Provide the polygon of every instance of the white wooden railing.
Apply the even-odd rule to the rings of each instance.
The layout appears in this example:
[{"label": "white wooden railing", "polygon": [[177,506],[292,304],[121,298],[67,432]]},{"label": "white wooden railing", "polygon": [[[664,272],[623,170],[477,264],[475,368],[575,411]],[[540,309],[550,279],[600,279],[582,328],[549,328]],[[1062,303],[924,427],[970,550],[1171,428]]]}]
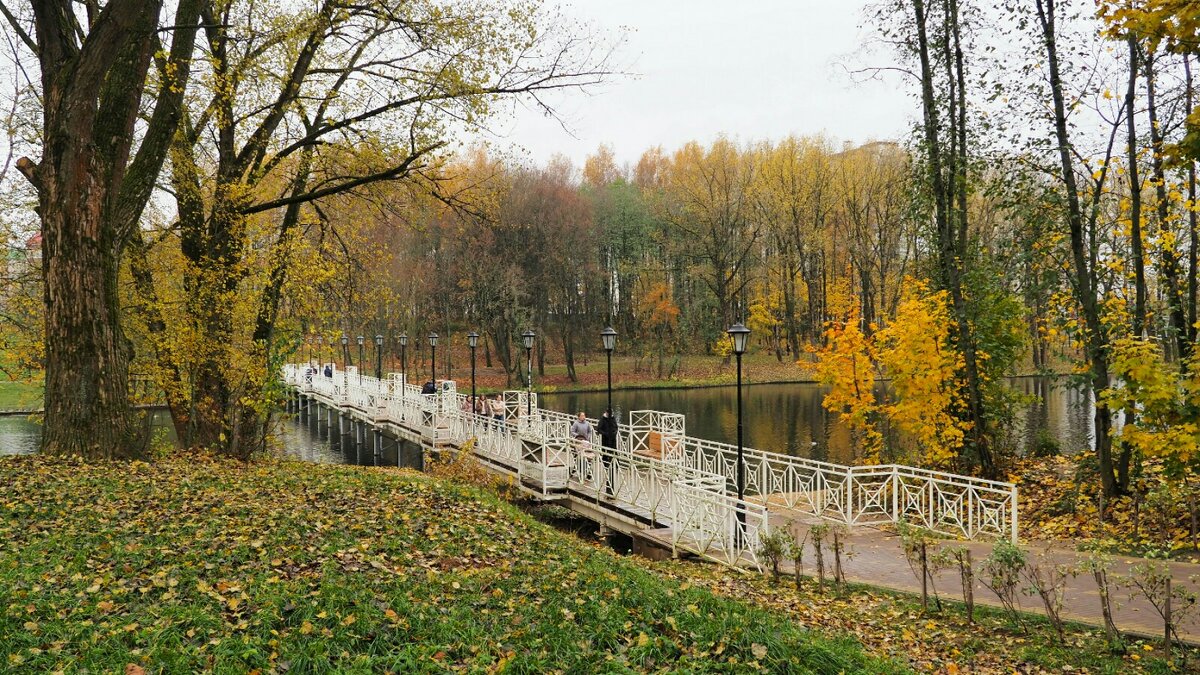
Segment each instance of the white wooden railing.
[{"label": "white wooden railing", "polygon": [[506,413],[503,422],[465,409],[466,398],[451,385],[430,396],[393,374],[382,380],[347,369],[325,377],[322,366],[309,375],[305,366],[285,366],[284,381],[298,391],[359,414],[369,422],[398,424],[416,430],[436,444],[474,439],[474,452],[481,458],[523,480],[527,488],[547,497],[569,492],[593,496],[596,508],[638,512],[648,519],[647,527],[670,527],[672,546],[732,564],[743,562],[758,566],[757,545],[769,529],[769,513],[780,511],[798,512],[849,525],[913,522],[946,535],[966,538],[1017,537],[1016,486],[1005,483],[899,465],[847,466],[744,447],[742,455],[745,463],[745,502],[736,499],[737,447],[686,435],[683,415],[653,411],[631,411],[629,424],[620,425],[616,449],[567,438],[574,416],[541,408],[523,392],[505,392]]}]

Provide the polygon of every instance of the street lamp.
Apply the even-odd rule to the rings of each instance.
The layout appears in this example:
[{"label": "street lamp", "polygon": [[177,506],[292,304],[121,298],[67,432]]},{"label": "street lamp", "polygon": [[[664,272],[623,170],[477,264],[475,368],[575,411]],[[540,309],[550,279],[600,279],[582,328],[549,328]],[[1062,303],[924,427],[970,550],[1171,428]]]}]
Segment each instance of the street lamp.
[{"label": "street lamp", "polygon": [[362,374],[362,370],[364,363],[363,347],[364,343],[364,337],[361,335],[357,336],[358,354],[358,380],[361,385]]},{"label": "street lamp", "polygon": [[401,362],[402,386],[407,385],[406,376],[406,349],[408,342],[408,337],[406,332],[400,334],[397,338],[401,347]]},{"label": "street lamp", "polygon": [[745,471],[743,444],[742,384],[742,357],[746,350],[750,329],[739,322],[730,327],[727,331],[732,341],[733,351],[736,357],[737,381],[737,461],[736,482],[738,502],[737,511],[738,520],[741,526],[738,531],[739,542],[745,525],[744,501]]},{"label": "street lamp", "polygon": [[476,388],[476,350],[478,345],[479,335],[476,331],[471,331],[468,335],[468,342],[471,353],[471,411],[473,415],[476,411],[477,407]]},{"label": "street lamp", "polygon": [[611,415],[612,407],[612,355],[615,348],[617,333],[610,325],[601,331],[602,343],[607,355],[607,409]]},{"label": "street lamp", "polygon": [[348,365],[349,354],[348,347],[348,336],[344,334],[341,337],[341,342],[343,354],[343,370],[344,372]]},{"label": "street lamp", "polygon": [[431,332],[428,337],[429,342],[431,349],[431,381],[436,389],[436,348],[439,337],[435,332]]},{"label": "street lamp", "polygon": [[382,380],[382,348],[384,339],[382,335],[377,334],[375,337],[376,351],[376,380]]},{"label": "street lamp", "polygon": [[531,329],[527,329],[522,335],[523,342],[527,355],[527,412],[526,417],[531,419],[532,395],[532,360],[531,353],[536,337],[536,333]]},{"label": "street lamp", "polygon": [[322,365],[319,361],[323,361],[324,357],[323,346],[323,336],[317,335],[316,339],[317,349],[317,356],[318,360],[317,367],[320,369]]}]

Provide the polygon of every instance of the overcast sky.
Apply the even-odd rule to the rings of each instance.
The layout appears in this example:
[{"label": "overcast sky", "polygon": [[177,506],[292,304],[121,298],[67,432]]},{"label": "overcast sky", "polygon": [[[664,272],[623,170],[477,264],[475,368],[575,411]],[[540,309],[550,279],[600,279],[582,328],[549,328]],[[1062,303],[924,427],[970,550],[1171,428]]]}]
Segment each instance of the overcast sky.
[{"label": "overcast sky", "polygon": [[661,143],[669,151],[692,139],[706,143],[722,132],[743,141],[823,132],[836,140],[856,142],[899,138],[909,126],[915,106],[894,77],[890,82],[859,82],[845,70],[871,32],[862,28],[864,0],[576,0],[564,10],[614,34],[625,27],[629,35],[617,58],[638,75],[632,78],[619,78],[588,95],[574,92],[558,100],[569,134],[557,120],[545,118],[539,111],[517,108],[515,120],[493,126],[502,137],[491,141],[500,146],[510,145],[538,163],[561,151],[578,165],[603,142],[612,145],[619,161],[634,162],[644,149]]}]

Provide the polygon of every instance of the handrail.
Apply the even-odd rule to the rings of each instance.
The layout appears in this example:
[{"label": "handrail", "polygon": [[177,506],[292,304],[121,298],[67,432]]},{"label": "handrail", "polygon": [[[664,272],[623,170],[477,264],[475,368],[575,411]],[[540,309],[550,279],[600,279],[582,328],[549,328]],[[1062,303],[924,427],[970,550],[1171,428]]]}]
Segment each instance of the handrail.
[{"label": "handrail", "polygon": [[[612,510],[621,504],[648,512],[651,522],[672,526],[672,545],[733,564],[740,561],[758,564],[755,551],[759,537],[767,532],[770,512],[780,509],[800,511],[845,524],[875,524],[911,520],[944,534],[971,538],[982,535],[1017,538],[1016,488],[1014,484],[895,464],[850,466],[749,448],[741,449],[746,468],[746,502],[733,495],[737,469],[737,448],[731,444],[688,436],[682,415],[652,411],[632,411],[628,422],[618,425],[618,448],[569,439],[568,429],[576,416],[539,407],[529,414],[510,405],[504,422],[463,408],[468,396],[452,388],[429,395],[393,374],[382,380],[350,369],[325,377],[322,371],[307,374],[307,365],[289,363],[282,370],[284,382],[298,390],[359,411],[375,423],[393,423],[415,428],[434,442],[475,438],[475,454],[535,483],[546,497],[571,485],[593,493],[598,508]],[[663,458],[641,453],[653,432],[662,440]],[[525,392],[512,392],[509,402],[524,401]],[[613,505],[601,498],[612,487]]]}]

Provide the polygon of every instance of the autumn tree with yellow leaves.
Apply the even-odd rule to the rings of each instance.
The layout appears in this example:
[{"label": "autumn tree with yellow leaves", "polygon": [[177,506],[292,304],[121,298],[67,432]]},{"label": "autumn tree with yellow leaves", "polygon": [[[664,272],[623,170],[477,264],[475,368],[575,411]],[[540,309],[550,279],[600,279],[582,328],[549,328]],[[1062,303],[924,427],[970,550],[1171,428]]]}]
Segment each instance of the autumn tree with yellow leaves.
[{"label": "autumn tree with yellow leaves", "polygon": [[[893,461],[906,461],[933,468],[953,468],[960,464],[966,429],[959,413],[962,405],[961,357],[951,344],[954,327],[946,291],[931,291],[926,283],[909,277],[897,311],[885,327],[866,334],[855,306],[842,320],[828,324],[825,346],[812,350],[819,356],[815,369],[819,381],[831,388],[822,403],[851,429],[859,462],[877,462],[884,456]],[[886,380],[886,391],[876,394],[876,377]]]}]

